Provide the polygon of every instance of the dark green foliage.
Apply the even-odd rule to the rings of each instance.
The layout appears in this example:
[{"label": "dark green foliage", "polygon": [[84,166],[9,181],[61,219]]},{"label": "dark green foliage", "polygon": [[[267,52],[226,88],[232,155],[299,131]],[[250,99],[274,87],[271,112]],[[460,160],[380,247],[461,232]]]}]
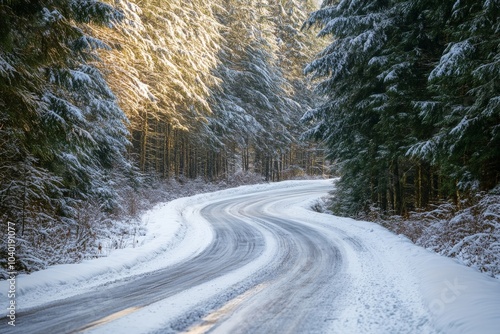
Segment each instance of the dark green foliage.
[{"label": "dark green foliage", "polygon": [[[456,3],[452,9],[446,32],[450,40],[439,63],[430,75],[430,84],[440,111],[435,119],[438,128],[431,139],[439,149],[435,157],[443,164],[449,166],[461,190],[487,190],[493,188],[500,180],[500,140],[498,131],[500,124],[500,104],[499,100],[500,90],[500,42],[499,5],[498,1],[461,1]],[[426,114],[432,112],[422,107],[422,112]]]},{"label": "dark green foliage", "polygon": [[[74,230],[79,228],[77,213],[79,200],[96,200],[101,209],[112,210],[116,197],[107,174],[113,173],[121,175],[130,167],[124,157],[128,133],[124,124],[126,120],[102,75],[91,63],[97,59],[95,51],[96,47],[106,47],[102,43],[87,36],[77,24],[91,21],[109,25],[121,15],[108,5],[91,0],[85,1],[9,1],[0,3],[0,172],[0,219],[3,225],[10,221],[16,224],[20,239],[20,245],[29,244],[34,245],[38,242],[65,235],[69,240]],[[33,268],[39,268],[34,257],[29,257]]]},{"label": "dark green foliage", "polygon": [[352,215],[375,207],[387,213],[404,214],[416,208],[424,208],[432,201],[448,198],[458,200],[462,191],[474,189],[492,189],[499,181],[500,166],[498,132],[499,120],[498,49],[498,1],[458,1],[454,4],[423,0],[397,1],[347,1],[325,2],[320,10],[311,14],[306,26],[319,25],[322,29],[318,36],[334,36],[333,42],[305,70],[314,77],[323,79],[317,84],[317,91],[324,96],[325,102],[303,118],[316,125],[306,135],[326,142],[329,148],[329,157],[336,161],[342,176],[336,192],[336,213]]}]

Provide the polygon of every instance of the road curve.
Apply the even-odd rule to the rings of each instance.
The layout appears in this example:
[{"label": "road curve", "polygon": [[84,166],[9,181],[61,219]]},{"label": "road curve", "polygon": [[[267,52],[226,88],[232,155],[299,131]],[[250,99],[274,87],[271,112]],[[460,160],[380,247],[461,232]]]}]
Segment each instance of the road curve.
[{"label": "road curve", "polygon": [[[317,182],[293,187],[263,191],[212,201],[200,210],[200,216],[211,224],[214,237],[208,247],[188,260],[148,274],[128,278],[100,288],[93,292],[57,301],[19,312],[16,327],[6,328],[5,333],[71,333],[142,332],[165,333],[177,332],[196,333],[209,332],[220,333],[326,333],[348,328],[375,329],[384,332],[411,332],[418,328],[431,333],[427,316],[413,301],[405,301],[395,291],[401,287],[395,283],[382,286],[377,292],[394,295],[383,299],[394,304],[385,319],[381,314],[388,305],[380,306],[383,311],[369,310],[366,317],[354,327],[349,322],[357,319],[344,316],[351,297],[359,298],[366,309],[378,307],[369,298],[376,298],[368,286],[354,287],[355,276],[364,270],[372,274],[374,285],[395,277],[384,276],[384,260],[380,258],[354,234],[337,227],[317,223],[314,214],[297,214],[292,208],[324,195],[331,187],[331,183]],[[156,325],[143,330],[119,327],[141,317],[153,305],[169,305],[169,300],[177,300],[194,289],[212,282],[227,280],[227,286],[212,296],[200,295],[193,307],[179,315],[167,306],[162,306],[162,311],[155,319]],[[351,310],[359,313],[359,309]]]},{"label": "road curve", "polygon": [[[127,282],[118,283],[118,286],[58,301],[19,313],[16,328],[9,328],[12,332],[35,333],[68,333],[76,331],[83,331],[88,328],[93,327],[93,323],[108,316],[130,308],[141,308],[148,305],[215,278],[244,265],[259,255],[264,246],[262,237],[256,229],[235,219],[221,216],[212,222],[215,235],[214,241],[202,252],[195,257],[183,263],[154,272],[147,275],[127,279]],[[210,205],[210,210],[216,212],[221,204]]]},{"label": "road curve", "polygon": [[[281,218],[282,212],[272,213],[264,209],[271,203],[282,201],[285,197],[287,202],[293,201],[298,203],[302,200],[311,196],[311,189],[305,190],[297,190],[274,193],[272,198],[259,196],[240,202],[233,201],[223,210],[233,217],[244,217],[247,224],[253,224],[270,231],[278,245],[272,261],[261,268],[257,274],[262,273],[259,281],[266,286],[259,293],[243,303],[235,311],[220,318],[219,323],[213,324],[209,330],[227,333],[263,333],[326,332],[322,326],[325,322],[321,318],[334,316],[330,313],[319,316],[322,311],[332,311],[330,305],[335,304],[335,299],[341,292],[340,283],[344,281],[341,268],[343,264],[340,250],[327,237],[316,230],[290,219]],[[209,221],[215,220],[213,209],[202,212]],[[239,312],[237,318],[230,317]]]}]

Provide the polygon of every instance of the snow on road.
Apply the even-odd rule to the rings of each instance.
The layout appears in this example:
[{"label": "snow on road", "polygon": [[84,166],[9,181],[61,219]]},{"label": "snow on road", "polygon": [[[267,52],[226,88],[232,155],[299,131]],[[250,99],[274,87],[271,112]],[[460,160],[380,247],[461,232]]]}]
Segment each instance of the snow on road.
[{"label": "snow on road", "polygon": [[[212,233],[209,223],[199,216],[199,209],[209,203],[232,198],[265,190],[294,186],[293,181],[262,185],[244,186],[211,193],[197,195],[185,198],[180,198],[157,206],[143,215],[142,221],[148,230],[147,235],[139,240],[138,248],[130,248],[114,250],[109,256],[91,260],[85,260],[78,264],[55,265],[47,269],[27,275],[23,274],[17,277],[16,292],[17,301],[21,308],[30,308],[47,302],[64,298],[91,290],[98,286],[136,275],[147,273],[179,262],[201,251],[212,241]],[[8,304],[7,296],[8,286],[8,281],[0,281],[0,294],[2,311]]]},{"label": "snow on road", "polygon": [[[129,290],[128,284],[154,278],[155,273],[172,268],[173,275],[186,275],[186,283],[176,290],[176,286],[161,285],[166,296],[151,303],[142,301],[125,305],[117,312],[107,315],[96,304],[92,317],[96,319],[83,327],[89,333],[160,333],[182,331],[200,333],[210,330],[217,333],[277,333],[281,332],[322,333],[497,333],[500,326],[500,282],[459,264],[450,259],[439,256],[414,245],[404,237],[395,235],[378,225],[314,212],[309,209],[316,199],[326,195],[332,187],[332,180],[288,181],[266,185],[248,186],[180,199],[158,206],[143,217],[149,231],[136,248],[114,251],[110,256],[77,264],[56,266],[30,275],[19,275],[16,281],[18,313],[21,320],[24,311],[31,314],[53,301],[63,305],[79,295],[101,292],[113,298],[109,288]],[[0,283],[2,310],[7,308],[7,281]],[[197,284],[196,269],[206,272]],[[12,332],[24,332],[21,323]],[[232,231],[224,232],[225,225],[231,226]],[[233,250],[225,250],[225,245],[232,245]],[[189,269],[189,263],[196,264],[197,268]],[[230,261],[241,261],[241,266]],[[221,266],[219,275],[215,266]],[[206,262],[206,268],[199,267]]]}]

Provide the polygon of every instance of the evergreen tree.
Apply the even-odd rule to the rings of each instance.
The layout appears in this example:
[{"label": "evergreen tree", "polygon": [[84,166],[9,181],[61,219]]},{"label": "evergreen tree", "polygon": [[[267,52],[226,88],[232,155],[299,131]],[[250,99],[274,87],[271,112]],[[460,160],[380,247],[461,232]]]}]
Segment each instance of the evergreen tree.
[{"label": "evergreen tree", "polygon": [[213,137],[220,139],[220,143],[233,157],[235,167],[248,171],[252,165],[253,170],[264,175],[266,179],[279,179],[288,165],[292,164],[292,158],[287,158],[293,147],[297,147],[300,125],[299,119],[303,110],[308,108],[311,101],[310,91],[303,79],[301,73],[305,60],[314,50],[304,33],[300,32],[300,28],[306,6],[295,1],[273,3],[265,1],[253,1],[243,4],[237,1],[226,1],[223,6],[229,11],[219,13],[219,20],[226,28],[224,38],[226,43],[220,54],[221,64],[216,71],[221,80],[221,89],[215,92],[213,102],[215,113],[210,119]]},{"label": "evergreen tree", "polygon": [[[216,135],[226,139],[225,144],[236,144],[239,151],[232,151],[239,157],[242,150],[246,155],[251,150],[254,156],[253,162],[257,164],[258,171],[264,173],[268,179],[270,172],[269,161],[276,150],[289,144],[291,139],[286,125],[289,108],[284,98],[284,78],[277,64],[275,53],[277,47],[273,32],[274,26],[271,18],[270,5],[265,1],[251,1],[243,4],[238,1],[228,0],[224,6],[228,11],[229,15],[225,14],[219,15],[221,22],[228,28],[225,37],[227,44],[221,55],[222,64],[217,71],[222,83],[220,92],[214,96],[216,112],[211,121],[216,131]],[[249,161],[243,163],[247,170]]]},{"label": "evergreen tree", "polygon": [[342,177],[337,190],[337,213],[352,214],[367,210],[373,205],[384,212],[403,214],[415,208],[425,208],[431,201],[452,198],[458,203],[463,190],[491,189],[499,182],[498,122],[499,109],[498,98],[498,2],[457,1],[453,3],[437,3],[429,0],[363,1],[346,0],[341,1],[325,1],[322,8],[309,17],[306,26],[319,25],[322,29],[319,36],[334,36],[333,42],[306,69],[314,78],[324,78],[317,86],[317,91],[324,96],[326,102],[305,115],[304,120],[316,125],[306,133],[327,143],[331,158],[336,160]]},{"label": "evergreen tree", "polygon": [[[32,256],[23,256],[25,249],[18,251],[24,262],[19,265],[32,269],[45,265],[65,252],[60,241],[62,235],[66,235],[68,240],[72,240],[72,233],[79,228],[77,213],[79,200],[94,200],[105,209],[112,209],[116,197],[106,176],[117,167],[127,169],[127,162],[124,156],[128,133],[124,124],[125,118],[102,75],[92,64],[97,60],[95,50],[106,45],[91,37],[75,24],[93,22],[101,24],[112,24],[121,18],[121,14],[110,6],[96,1],[23,1],[19,0],[0,5],[0,103],[2,107],[0,139],[1,169],[0,179],[1,221],[5,224],[9,221],[15,223],[20,235],[20,246],[45,242],[55,245],[60,244],[45,261]],[[75,250],[81,251],[86,245],[75,245]]]},{"label": "evergreen tree", "polygon": [[424,163],[417,159],[409,159],[406,154],[408,149],[425,130],[419,125],[417,101],[425,100],[429,95],[426,78],[432,69],[431,63],[438,59],[442,37],[438,30],[446,16],[446,6],[427,1],[345,1],[327,3],[318,11],[312,14],[306,23],[309,27],[316,24],[322,27],[320,36],[334,36],[334,41],[305,70],[316,78],[326,78],[317,85],[317,91],[325,97],[326,102],[306,115],[303,120],[316,122],[316,126],[308,131],[308,135],[326,141],[331,159],[336,160],[342,176],[337,189],[337,213],[352,214],[367,210],[371,204],[385,211],[402,214],[416,206],[427,205],[421,201],[417,202],[414,189],[408,190],[409,186],[418,188],[421,183],[418,172]]},{"label": "evergreen tree", "polygon": [[411,153],[427,154],[440,165],[444,172],[450,176],[443,193],[447,195],[453,195],[460,191],[490,190],[500,182],[500,140],[499,136],[500,112],[499,60],[500,30],[499,16],[500,8],[498,1],[456,1],[450,11],[445,31],[448,42],[440,60],[429,76],[429,83],[435,97],[433,100],[420,104],[422,121],[428,123],[431,119],[435,130],[413,147]]},{"label": "evergreen tree", "polygon": [[220,48],[220,27],[213,14],[215,3],[203,1],[169,1],[149,0],[147,1],[119,1],[118,6],[124,12],[125,18],[117,29],[111,30],[105,27],[92,27],[93,31],[99,38],[116,47],[110,50],[102,50],[101,55],[104,60],[101,67],[107,71],[107,77],[130,121],[130,126],[134,148],[140,168],[143,172],[157,173],[169,177],[172,161],[177,165],[179,156],[170,151],[185,151],[178,142],[189,136],[196,137],[195,133],[200,129],[200,125],[211,112],[211,107],[207,100],[218,81],[211,71],[218,65],[217,53]]},{"label": "evergreen tree", "polygon": [[[306,73],[312,73],[314,78],[326,78],[317,85],[317,92],[324,97],[325,102],[305,115],[303,120],[316,123],[314,127],[307,132],[308,136],[325,141],[329,149],[329,157],[337,162],[342,174],[342,178],[338,185],[338,213],[357,213],[371,200],[370,190],[380,187],[373,178],[385,175],[384,171],[387,167],[387,153],[382,150],[377,131],[372,131],[380,123],[381,113],[377,111],[387,100],[383,84],[382,67],[388,67],[382,55],[387,39],[387,28],[392,23],[388,16],[389,4],[385,1],[342,1],[331,5],[324,2],[321,9],[313,13],[306,23],[307,26],[318,25],[322,28],[319,37],[333,35],[335,39],[306,69]],[[382,158],[381,162],[373,163]]]}]

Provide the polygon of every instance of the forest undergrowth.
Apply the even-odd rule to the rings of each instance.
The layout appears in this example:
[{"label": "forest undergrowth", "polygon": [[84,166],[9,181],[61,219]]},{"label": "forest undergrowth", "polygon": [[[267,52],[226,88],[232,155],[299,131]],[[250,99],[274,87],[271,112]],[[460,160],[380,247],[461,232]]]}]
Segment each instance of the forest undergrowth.
[{"label": "forest undergrowth", "polygon": [[[129,187],[117,187],[116,191],[119,195],[118,204],[113,212],[104,212],[97,203],[90,201],[82,202],[77,211],[78,228],[74,231],[63,231],[65,227],[55,223],[51,226],[46,226],[42,229],[27,229],[24,234],[16,237],[17,248],[20,253],[16,254],[19,262],[18,273],[28,273],[44,269],[51,265],[73,263],[77,263],[86,260],[106,256],[115,250],[135,246],[139,237],[146,235],[147,230],[141,217],[146,211],[151,209],[157,204],[171,201],[178,198],[216,191],[238,186],[261,183],[265,182],[261,175],[250,172],[238,172],[221,181],[213,182],[208,182],[200,178],[194,180],[183,177],[171,178],[166,180],[151,176],[143,176],[142,186],[136,190]],[[7,256],[1,256],[0,279],[7,279]]]},{"label": "forest undergrowth", "polygon": [[[359,214],[355,218],[361,220],[369,221],[377,223],[397,234],[403,235],[408,238],[414,243],[438,254],[452,258],[465,265],[476,269],[492,277],[500,279],[500,186],[489,192],[480,192],[474,195],[463,199],[457,203],[450,201],[432,204],[427,210],[423,210],[411,212],[406,216],[383,214],[376,207],[371,207],[368,213]],[[313,205],[312,209],[319,212],[332,213],[329,209],[335,199],[325,197]]]}]

